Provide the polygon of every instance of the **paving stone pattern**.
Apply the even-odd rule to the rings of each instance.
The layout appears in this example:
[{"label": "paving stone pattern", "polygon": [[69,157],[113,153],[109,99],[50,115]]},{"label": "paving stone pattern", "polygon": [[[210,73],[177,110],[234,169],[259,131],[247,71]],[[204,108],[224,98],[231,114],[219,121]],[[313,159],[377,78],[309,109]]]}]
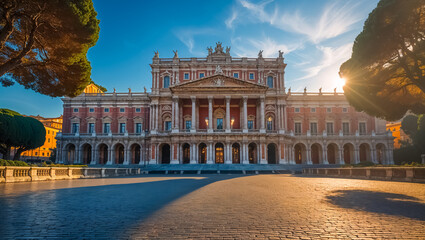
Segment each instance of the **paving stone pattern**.
[{"label": "paving stone pattern", "polygon": [[0,239],[425,239],[425,184],[366,180],[308,177],[285,175],[198,175],[193,176],[153,176],[99,179],[90,179],[4,184],[0,184]]}]

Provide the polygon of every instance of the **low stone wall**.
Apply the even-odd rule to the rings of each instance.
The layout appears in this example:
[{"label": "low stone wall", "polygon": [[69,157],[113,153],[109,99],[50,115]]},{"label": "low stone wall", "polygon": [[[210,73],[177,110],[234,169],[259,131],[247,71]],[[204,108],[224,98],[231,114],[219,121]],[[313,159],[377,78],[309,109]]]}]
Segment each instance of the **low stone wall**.
[{"label": "low stone wall", "polygon": [[313,168],[303,169],[303,174],[307,175],[324,176],[334,177],[353,178],[365,179],[388,180],[398,181],[421,182],[425,182],[425,167],[367,167],[363,168]]},{"label": "low stone wall", "polygon": [[0,167],[0,182],[18,182],[33,181],[56,180],[70,179],[81,178],[95,178],[108,177],[123,176],[140,174],[140,168],[89,168],[67,167],[22,167],[8,166],[6,167]]}]

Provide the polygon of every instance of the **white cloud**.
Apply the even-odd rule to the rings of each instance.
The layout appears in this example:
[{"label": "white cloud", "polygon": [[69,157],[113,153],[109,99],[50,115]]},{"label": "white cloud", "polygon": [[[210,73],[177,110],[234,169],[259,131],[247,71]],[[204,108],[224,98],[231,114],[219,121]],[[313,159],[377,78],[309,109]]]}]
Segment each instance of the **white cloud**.
[{"label": "white cloud", "polygon": [[285,31],[297,33],[305,36],[312,42],[316,44],[324,40],[333,38],[352,30],[354,24],[355,24],[363,19],[362,11],[359,8],[362,1],[348,1],[343,4],[339,1],[326,5],[319,16],[304,16],[298,11],[281,11],[276,5],[272,11],[268,11],[264,8],[273,1],[265,1],[258,4],[252,3],[247,0],[238,0],[244,10],[248,12],[243,15],[246,19],[252,19],[253,18],[263,23],[267,23],[275,27]]},{"label": "white cloud", "polygon": [[174,32],[175,36],[184,44],[187,46],[188,50],[190,53],[195,55],[199,54],[203,54],[204,53],[199,53],[194,51],[195,43],[194,37],[201,35],[215,34],[216,30],[209,28],[189,28],[187,29],[181,29]]},{"label": "white cloud", "polygon": [[234,9],[233,8],[232,15],[227,19],[226,19],[225,23],[227,28],[232,29],[233,27],[233,23],[236,19],[238,15],[238,12]]},{"label": "white cloud", "polygon": [[264,37],[264,38],[260,40],[254,39],[243,39],[241,37],[233,38],[232,37],[231,42],[234,47],[234,52],[237,56],[244,57],[258,57],[259,50],[263,50],[263,57],[268,58],[277,57],[279,50],[283,51],[286,54],[293,51],[298,48],[301,43],[297,44],[288,45],[284,44],[280,44],[274,40],[268,37]]}]

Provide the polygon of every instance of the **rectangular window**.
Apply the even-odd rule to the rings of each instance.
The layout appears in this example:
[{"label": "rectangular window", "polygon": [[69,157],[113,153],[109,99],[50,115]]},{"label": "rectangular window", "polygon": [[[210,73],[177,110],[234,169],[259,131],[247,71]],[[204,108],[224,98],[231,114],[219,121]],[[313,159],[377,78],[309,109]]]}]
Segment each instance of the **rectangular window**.
[{"label": "rectangular window", "polygon": [[296,122],[295,125],[295,135],[301,135],[302,131],[301,127],[301,123],[300,122]]},{"label": "rectangular window", "polygon": [[199,73],[199,78],[201,78],[205,77],[205,73]]},{"label": "rectangular window", "polygon": [[239,73],[233,73],[233,77],[235,78],[239,78]]},{"label": "rectangular window", "polygon": [[140,123],[136,123],[136,128],[135,126],[136,133],[141,133],[142,129],[142,124]]},{"label": "rectangular window", "polygon": [[365,135],[366,133],[366,123],[364,122],[360,122],[359,125],[359,134],[361,135]]},{"label": "rectangular window", "polygon": [[191,120],[186,120],[185,123],[185,129],[191,129]]},{"label": "rectangular window", "polygon": [[249,73],[249,78],[250,80],[254,80],[254,73]]},{"label": "rectangular window", "polygon": [[300,112],[300,108],[295,108],[295,113],[299,113]]},{"label": "rectangular window", "polygon": [[344,113],[348,112],[348,108],[344,108],[342,109]]},{"label": "rectangular window", "polygon": [[109,133],[110,131],[110,123],[104,123],[104,133]]},{"label": "rectangular window", "polygon": [[48,143],[50,143],[50,138],[48,138]]},{"label": "rectangular window", "polygon": [[189,73],[184,73],[184,80],[188,80],[189,78]]},{"label": "rectangular window", "polygon": [[118,110],[122,113],[124,113],[125,112],[125,108],[120,108],[120,110]]},{"label": "rectangular window", "polygon": [[104,108],[104,112],[107,113],[109,112],[109,108]]},{"label": "rectangular window", "polygon": [[79,109],[78,108],[74,108],[73,111],[75,113],[79,112]]},{"label": "rectangular window", "polygon": [[254,129],[254,121],[252,120],[248,120],[247,124],[248,122],[248,129]]},{"label": "rectangular window", "polygon": [[140,113],[141,112],[141,108],[137,108],[135,109],[136,113]]},{"label": "rectangular window", "polygon": [[89,112],[92,113],[94,112],[94,108],[89,108]]},{"label": "rectangular window", "polygon": [[164,124],[164,130],[166,131],[170,131],[171,129],[171,121],[165,121]]},{"label": "rectangular window", "polygon": [[343,122],[342,125],[343,134],[345,135],[349,135],[350,132],[349,127],[349,122]]},{"label": "rectangular window", "polygon": [[163,88],[168,88],[170,84],[170,77],[168,76],[164,76],[163,81]]},{"label": "rectangular window", "polygon": [[48,134],[50,134],[50,130],[48,130]]},{"label": "rectangular window", "polygon": [[332,108],[327,108],[327,113],[331,113],[332,112]]},{"label": "rectangular window", "polygon": [[310,131],[311,135],[317,135],[317,124],[316,122],[312,122],[311,124],[310,122]]},{"label": "rectangular window", "polygon": [[79,123],[72,123],[72,133],[79,133]]},{"label": "rectangular window", "polygon": [[93,123],[89,123],[88,126],[88,133],[94,133],[95,131],[94,126],[95,128],[95,124]]},{"label": "rectangular window", "polygon": [[334,131],[333,124],[333,122],[330,122],[326,123],[326,130],[328,135],[333,135]]},{"label": "rectangular window", "polygon": [[315,113],[316,112],[316,108],[311,108],[310,111],[311,109],[311,113]]},{"label": "rectangular window", "polygon": [[217,118],[217,129],[223,129],[223,118]]},{"label": "rectangular window", "polygon": [[126,123],[120,123],[120,133],[125,133],[126,131]]}]

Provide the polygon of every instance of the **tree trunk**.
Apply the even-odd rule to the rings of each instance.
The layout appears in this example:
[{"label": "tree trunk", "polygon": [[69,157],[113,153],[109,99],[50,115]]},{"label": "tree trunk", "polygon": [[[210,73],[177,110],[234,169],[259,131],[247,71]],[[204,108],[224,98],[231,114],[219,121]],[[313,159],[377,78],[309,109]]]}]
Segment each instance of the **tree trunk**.
[{"label": "tree trunk", "polygon": [[0,32],[0,51],[3,48],[7,40],[12,33],[14,29],[13,28],[13,22],[7,21],[7,22],[3,28]]},{"label": "tree trunk", "polygon": [[23,152],[26,150],[22,148],[18,148],[14,156],[13,160],[19,160],[20,158],[20,156],[22,153]]}]

